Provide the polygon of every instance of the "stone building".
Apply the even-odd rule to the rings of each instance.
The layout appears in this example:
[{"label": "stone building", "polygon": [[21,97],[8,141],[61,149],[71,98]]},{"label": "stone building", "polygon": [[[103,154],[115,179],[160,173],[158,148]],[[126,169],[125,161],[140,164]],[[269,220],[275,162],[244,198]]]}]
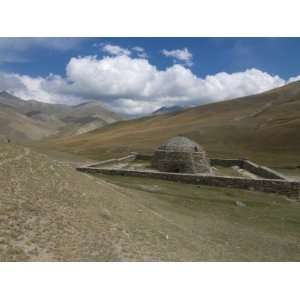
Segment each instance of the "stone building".
[{"label": "stone building", "polygon": [[198,144],[187,138],[182,136],[178,136],[170,139],[165,143],[158,147],[153,156],[151,161],[152,167],[158,170],[163,172],[186,173],[211,173],[210,163],[203,148]]}]

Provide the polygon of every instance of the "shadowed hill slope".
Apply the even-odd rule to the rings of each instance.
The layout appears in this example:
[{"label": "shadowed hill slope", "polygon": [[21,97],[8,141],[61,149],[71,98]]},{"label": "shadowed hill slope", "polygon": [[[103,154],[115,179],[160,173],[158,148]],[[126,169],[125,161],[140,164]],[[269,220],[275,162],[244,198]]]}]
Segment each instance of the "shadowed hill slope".
[{"label": "shadowed hill slope", "polygon": [[88,157],[100,159],[127,153],[131,151],[150,152],[167,139],[178,134],[182,134],[196,141],[205,148],[210,156],[225,157],[247,157],[272,166],[300,166],[300,82],[295,82],[288,85],[260,94],[227,101],[209,104],[185,110],[178,113],[144,118],[116,123],[106,127],[79,136],[45,141],[44,146],[78,154]]},{"label": "shadowed hill slope", "polygon": [[59,104],[53,104],[40,102],[33,100],[29,100],[25,101],[6,92],[0,92],[0,125],[0,136],[10,139],[16,142],[22,142],[30,140],[38,140],[54,134],[65,135],[76,135],[93,130],[123,119],[119,115],[106,109],[99,101],[84,103],[80,105],[70,106]]},{"label": "shadowed hill slope", "polygon": [[8,139],[21,142],[24,141],[41,139],[51,135],[57,131],[57,126],[53,123],[44,122],[40,120],[31,118],[23,114],[17,112],[9,107],[0,104],[0,140],[8,140]]}]

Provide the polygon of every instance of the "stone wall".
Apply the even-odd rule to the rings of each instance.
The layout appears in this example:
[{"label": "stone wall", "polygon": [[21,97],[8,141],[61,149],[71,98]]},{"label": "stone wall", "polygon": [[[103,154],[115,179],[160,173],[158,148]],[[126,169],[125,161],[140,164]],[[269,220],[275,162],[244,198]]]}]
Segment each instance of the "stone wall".
[{"label": "stone wall", "polygon": [[210,173],[210,166],[208,161],[206,158],[205,152],[190,152],[176,151],[172,151],[156,150],[152,158],[151,163],[152,167],[163,172],[191,173]]},{"label": "stone wall", "polygon": [[210,158],[210,162],[212,166],[217,166],[228,167],[237,166],[241,168],[242,168],[243,162],[243,160],[241,159],[224,159],[214,158]]},{"label": "stone wall", "polygon": [[219,166],[228,167],[237,166],[250,172],[258,176],[269,179],[280,179],[287,180],[287,178],[283,175],[267,167],[258,165],[248,160],[240,159],[220,159],[212,158],[214,159],[210,159],[211,165],[214,166]]},{"label": "stone wall", "polygon": [[135,160],[137,155],[135,154],[131,154],[129,155],[124,157],[113,159],[112,159],[101,161],[95,164],[83,166],[86,167],[90,167],[94,168],[99,167],[106,165],[108,165],[121,162],[129,161],[133,161]]},{"label": "stone wall", "polygon": [[271,193],[276,193],[286,195],[290,197],[300,198],[300,182],[272,179],[248,179],[239,177],[219,176],[204,175],[184,174],[160,172],[142,171],[136,171],[120,169],[105,169],[89,167],[80,167],[76,170],[89,173],[98,173],[110,175],[118,175],[127,176],[146,177],[174,181],[185,183],[204,185],[222,187],[237,188],[250,190],[254,190]]},{"label": "stone wall", "polygon": [[136,159],[145,160],[149,161],[150,160],[152,159],[153,155],[143,154],[138,153],[137,155],[136,153]]},{"label": "stone wall", "polygon": [[[228,167],[237,166],[250,172],[260,177],[266,178],[269,179],[276,179],[289,180],[285,176],[280,173],[273,170],[267,167],[258,165],[251,161],[244,159],[226,159],[212,158],[210,159],[209,159],[211,167],[212,166],[217,166]],[[147,160],[151,160],[153,156],[151,155],[141,154],[137,154],[136,158],[138,159]]]},{"label": "stone wall", "polygon": [[91,165],[83,166],[76,169],[80,171],[90,173],[98,173],[112,175],[121,175],[143,177],[147,177],[187,183],[213,186],[245,189],[252,190],[275,193],[286,195],[291,197],[300,198],[300,182],[288,180],[285,176],[273,170],[263,166],[260,166],[248,160],[238,159],[220,159],[214,158],[210,160],[211,165],[227,167],[237,166],[259,176],[265,178],[259,179],[251,179],[239,177],[217,176],[210,174],[188,174],[153,171],[143,171],[120,169],[116,169],[108,168],[107,165],[128,161],[133,161],[137,159],[147,160],[151,160],[153,156],[135,153],[131,153],[130,155],[120,158],[107,160]]},{"label": "stone wall", "polygon": [[244,160],[242,166],[242,168],[258,176],[270,179],[280,179],[287,180],[287,178],[283,175],[271,169],[264,166],[260,166],[248,160]]}]

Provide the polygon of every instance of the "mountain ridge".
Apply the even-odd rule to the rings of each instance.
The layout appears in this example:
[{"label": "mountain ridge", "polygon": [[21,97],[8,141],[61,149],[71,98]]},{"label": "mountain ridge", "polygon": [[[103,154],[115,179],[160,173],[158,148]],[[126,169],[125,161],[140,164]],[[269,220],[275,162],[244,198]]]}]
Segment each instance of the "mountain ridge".
[{"label": "mountain ridge", "polygon": [[[97,101],[84,103],[79,106],[78,105],[70,106],[62,104],[56,104],[40,102],[36,100],[23,100],[3,90],[0,94],[0,110],[1,108],[0,122],[7,125],[0,128],[0,136],[19,142],[34,140],[38,140],[49,136],[58,134],[69,135],[74,135],[89,131],[122,119],[122,117],[104,107],[103,104]],[[18,124],[24,122],[24,128]],[[31,129],[28,133],[27,124]]]}]

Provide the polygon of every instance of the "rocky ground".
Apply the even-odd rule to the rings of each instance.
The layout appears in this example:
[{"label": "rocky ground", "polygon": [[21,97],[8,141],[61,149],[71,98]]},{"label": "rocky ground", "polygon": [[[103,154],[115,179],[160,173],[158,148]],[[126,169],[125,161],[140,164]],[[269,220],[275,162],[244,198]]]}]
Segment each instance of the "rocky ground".
[{"label": "rocky ground", "polygon": [[282,196],[248,191],[207,187],[201,187],[157,180],[108,176],[95,177],[75,171],[74,166],[80,162],[73,163],[65,157],[41,154],[29,148],[8,144],[0,144],[0,261],[201,261],[254,261],[300,260],[300,203]]}]

